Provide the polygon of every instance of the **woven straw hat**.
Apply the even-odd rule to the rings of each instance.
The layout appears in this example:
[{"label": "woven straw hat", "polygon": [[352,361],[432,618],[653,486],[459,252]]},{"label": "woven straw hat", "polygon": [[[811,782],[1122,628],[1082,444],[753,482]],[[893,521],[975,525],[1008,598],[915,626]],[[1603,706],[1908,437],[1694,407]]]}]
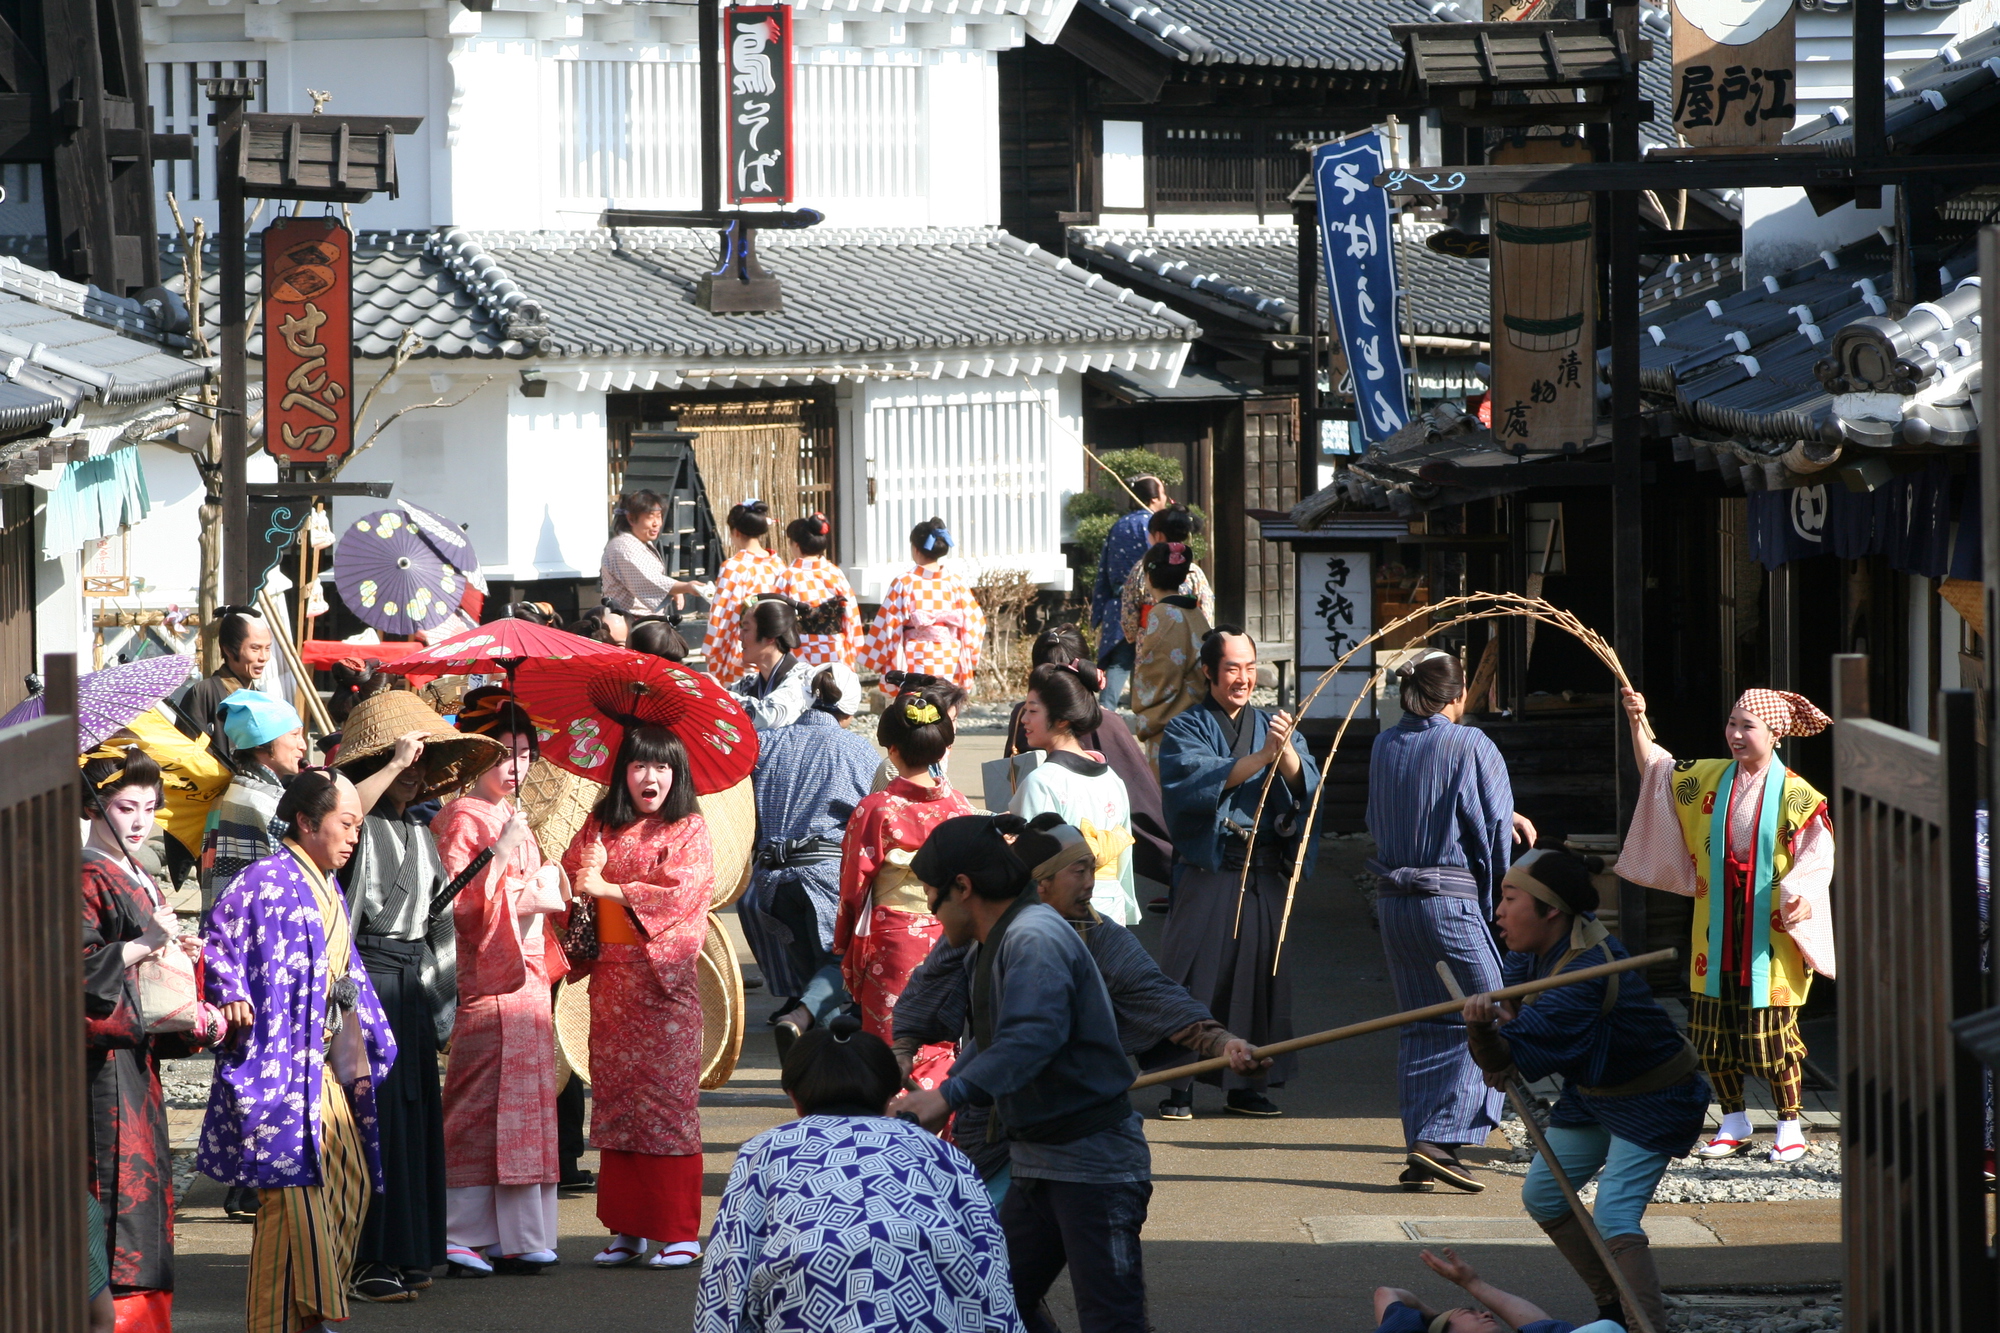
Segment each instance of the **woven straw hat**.
[{"label": "woven straw hat", "polygon": [[505,748],[491,738],[463,733],[448,724],[414,693],[407,690],[391,690],[369,697],[356,706],[344,727],[335,766],[343,768],[362,760],[392,752],[398,736],[413,731],[424,732],[426,783],[415,799],[421,801],[464,789],[502,757]]},{"label": "woven straw hat", "polygon": [[[704,941],[696,961],[703,1025],[700,1087],[707,1091],[727,1084],[740,1057],[744,1035],[746,1004],[741,972],[720,917],[711,912]],[[555,1023],[559,1062],[588,1084],[590,1080],[590,1012],[589,977],[565,979],[555,1008]]]},{"label": "woven straw hat", "polygon": [[709,831],[714,877],[709,910],[718,911],[737,900],[750,883],[757,828],[757,815],[752,780],[747,778],[722,792],[699,796],[698,802]]}]

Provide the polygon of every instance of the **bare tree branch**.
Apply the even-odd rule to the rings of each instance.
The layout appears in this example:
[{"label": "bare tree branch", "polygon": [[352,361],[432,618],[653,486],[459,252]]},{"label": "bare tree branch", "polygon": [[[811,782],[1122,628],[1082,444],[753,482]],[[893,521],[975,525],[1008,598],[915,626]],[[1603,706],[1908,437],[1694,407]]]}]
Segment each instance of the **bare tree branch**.
[{"label": "bare tree branch", "polygon": [[448,400],[441,396],[430,401],[410,404],[398,409],[376,424],[362,443],[346,456],[327,476],[329,481],[337,478],[342,470],[358,456],[373,446],[387,428],[407,413],[419,410],[455,407],[462,404],[495,379],[495,375],[489,374],[456,399]]}]

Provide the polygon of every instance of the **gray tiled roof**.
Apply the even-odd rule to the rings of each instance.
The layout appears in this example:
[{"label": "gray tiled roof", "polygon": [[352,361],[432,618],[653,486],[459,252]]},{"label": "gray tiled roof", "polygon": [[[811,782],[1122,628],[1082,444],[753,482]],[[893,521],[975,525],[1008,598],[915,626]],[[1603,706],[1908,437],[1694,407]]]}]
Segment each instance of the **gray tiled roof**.
[{"label": "gray tiled roof", "polygon": [[[1194,320],[997,229],[831,229],[759,235],[759,258],[783,283],[783,313],[716,316],[694,305],[695,283],[714,262],[714,234],[673,228],[479,234],[453,228],[397,237],[366,233],[356,243],[357,353],[386,358],[408,328],[425,336],[425,356],[796,357],[925,353],[995,347],[1186,341],[1199,332]],[[206,307],[215,299],[213,280],[204,283]]]},{"label": "gray tiled roof", "polygon": [[[1216,310],[1256,329],[1289,330],[1294,322],[1297,287],[1296,231],[1288,226],[1229,230],[1074,228],[1069,233],[1072,253],[1117,277],[1175,295],[1198,308]],[[1413,223],[1396,227],[1399,278],[1409,297],[1410,332],[1418,335],[1485,338],[1489,325],[1488,277],[1482,264],[1440,255],[1426,248],[1423,238],[1440,229],[1436,224]],[[1324,316],[1327,304],[1323,273],[1318,306]]]},{"label": "gray tiled roof", "polygon": [[1388,34],[1390,24],[1436,22],[1473,17],[1446,0],[1079,0],[1080,7],[1091,9],[1125,30],[1147,47],[1178,62],[1197,65],[1238,65],[1362,72],[1394,72],[1402,69],[1402,46]]},{"label": "gray tiled roof", "polygon": [[[1945,44],[1936,56],[1887,81],[1884,126],[1891,150],[1912,148],[1963,125],[1965,117],[2000,106],[2000,26]],[[1833,155],[1853,153],[1852,98],[1834,105],[1827,113],[1801,122],[1785,135],[1785,142],[1823,144]]]},{"label": "gray tiled roof", "polygon": [[42,421],[59,419],[86,400],[116,406],[157,398],[202,383],[205,368],[166,350],[154,315],[136,301],[115,296],[0,256],[0,375],[29,395],[14,394],[4,410],[10,422],[22,413],[43,410],[32,405],[32,396],[44,397],[56,406]]}]

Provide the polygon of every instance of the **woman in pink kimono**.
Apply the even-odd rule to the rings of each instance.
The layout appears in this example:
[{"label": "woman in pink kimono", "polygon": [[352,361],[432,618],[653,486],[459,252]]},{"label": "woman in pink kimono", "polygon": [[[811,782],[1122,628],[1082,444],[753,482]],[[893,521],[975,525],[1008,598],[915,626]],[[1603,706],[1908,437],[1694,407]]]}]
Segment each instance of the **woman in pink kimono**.
[{"label": "woman in pink kimono", "polygon": [[460,714],[460,729],[492,737],[508,748],[502,761],[484,773],[468,794],[447,804],[431,824],[448,880],[461,874],[482,850],[491,849],[493,859],[454,899],[459,1005],[444,1093],[447,1191],[447,1257],[453,1277],[483,1277],[492,1272],[531,1274],[556,1261],[559,1161],[555,1112],[557,1087],[549,990],[569,970],[549,918],[565,912],[570,889],[561,869],[546,863],[512,799],[535,757],[536,732],[525,714],[507,697],[497,694]]},{"label": "woman in pink kimono", "polygon": [[705,937],[713,873],[709,833],[698,809],[685,749],[675,735],[655,725],[627,728],[614,771],[614,782],[570,845],[563,861],[577,892],[596,899],[599,954],[591,964],[592,1142],[599,1149],[598,1218],[613,1232],[611,1243],[594,1257],[600,1267],[624,1266],[644,1260],[650,1240],[663,1246],[647,1263],[654,1268],[684,1268],[698,1259],[703,1160],[697,1107],[703,1031],[696,958]]}]

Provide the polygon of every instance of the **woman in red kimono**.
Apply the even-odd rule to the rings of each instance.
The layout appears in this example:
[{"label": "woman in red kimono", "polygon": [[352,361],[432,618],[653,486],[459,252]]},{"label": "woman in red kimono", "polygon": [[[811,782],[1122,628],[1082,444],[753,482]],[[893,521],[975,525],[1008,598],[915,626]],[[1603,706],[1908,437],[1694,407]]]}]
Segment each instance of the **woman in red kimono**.
[{"label": "woman in red kimono", "polygon": [[[899,776],[883,790],[869,795],[856,806],[843,841],[839,903],[832,948],[842,955],[842,969],[849,992],[860,1006],[864,1029],[888,1042],[893,1038],[893,1009],[911,973],[924,960],[942,930],[937,918],[929,912],[927,891],[910,870],[910,861],[934,827],[950,818],[975,813],[964,797],[931,771],[954,743],[954,727],[936,690],[900,693],[879,721],[877,738]],[[925,1088],[935,1087],[948,1071],[954,1051],[948,1042],[920,1049],[911,1075]]]},{"label": "woman in red kimono", "polygon": [[198,981],[189,993],[193,1030],[149,1036],[139,1003],[137,964],[169,951],[199,959],[197,939],[179,932],[175,914],[152,879],[133,859],[150,834],[163,794],[160,769],[137,749],[92,757],[83,767],[84,807],[90,814],[90,834],[83,853],[82,877],[85,1002],[94,1189],[102,1206],[116,1327],[119,1333],[170,1333],[173,1286],[173,1196],[167,1121],[159,1075],[160,1060],[182,1057],[222,1036],[221,1011],[200,1002]]},{"label": "woman in red kimono", "polygon": [[664,1247],[647,1262],[654,1268],[684,1268],[698,1259],[703,1159],[697,1107],[703,1024],[695,960],[705,937],[713,874],[709,833],[699,812],[685,749],[675,735],[657,726],[627,727],[610,788],[570,845],[563,862],[577,892],[596,899],[599,954],[591,964],[590,1040],[593,1107],[591,1138],[601,1157],[597,1189],[598,1219],[614,1233],[610,1244],[594,1257],[598,1266],[617,1267],[641,1261],[651,1240]]},{"label": "woman in red kimono", "polygon": [[566,912],[570,886],[560,867],[546,864],[513,798],[535,757],[536,732],[524,712],[503,694],[481,700],[459,716],[460,730],[492,737],[508,748],[502,761],[483,774],[468,794],[444,806],[431,825],[448,880],[460,875],[482,849],[492,849],[493,859],[452,902],[457,936],[458,1009],[444,1094],[446,1155],[447,1255],[452,1276],[483,1277],[492,1272],[532,1274],[557,1261],[557,1202],[560,1171],[555,1110],[557,1087],[549,988],[569,970],[549,917]]}]

